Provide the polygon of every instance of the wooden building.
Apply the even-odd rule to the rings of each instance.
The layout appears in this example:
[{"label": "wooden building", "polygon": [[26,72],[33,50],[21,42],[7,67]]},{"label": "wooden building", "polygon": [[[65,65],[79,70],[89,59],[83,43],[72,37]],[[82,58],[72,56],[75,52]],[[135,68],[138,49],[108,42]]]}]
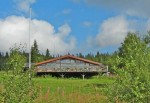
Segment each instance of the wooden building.
[{"label": "wooden building", "polygon": [[69,73],[77,73],[84,74],[81,76],[85,76],[85,74],[93,73],[106,72],[107,72],[106,66],[105,66],[101,63],[96,62],[89,60],[85,59],[70,55],[67,55],[63,56],[52,59],[37,63],[36,63],[35,67],[36,65],[36,72],[39,73],[57,73],[61,74],[62,78],[64,75],[64,74]]}]

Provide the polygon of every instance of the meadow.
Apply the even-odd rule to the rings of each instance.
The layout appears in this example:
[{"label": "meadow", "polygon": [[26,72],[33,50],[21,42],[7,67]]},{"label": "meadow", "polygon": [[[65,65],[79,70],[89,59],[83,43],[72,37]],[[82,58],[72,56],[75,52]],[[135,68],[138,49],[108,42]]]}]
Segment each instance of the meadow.
[{"label": "meadow", "polygon": [[[98,79],[96,76],[88,79],[83,80],[80,78],[60,78],[48,76],[43,76],[45,77],[36,77],[32,78],[33,83],[34,81],[35,86],[37,89],[38,96],[35,101],[35,103],[106,103],[106,98],[102,93],[103,89],[107,88],[107,85],[111,84],[113,82],[113,78],[108,77],[104,76],[100,76]],[[2,91],[2,76],[1,74],[0,84],[1,82],[0,91]]]},{"label": "meadow", "polygon": [[100,103],[105,102],[105,98],[107,98],[101,94],[102,90],[106,88],[108,83],[109,84],[113,82],[113,81],[111,78],[105,77],[96,78],[96,77],[89,79],[81,80],[83,79],[77,78],[58,78],[48,77],[44,78],[38,77],[40,78],[34,78],[33,80],[38,87],[38,88],[42,89],[40,90],[41,92],[39,98],[35,101],[41,103],[45,102],[45,103],[49,102],[49,103],[53,102],[60,103],[82,103]]}]

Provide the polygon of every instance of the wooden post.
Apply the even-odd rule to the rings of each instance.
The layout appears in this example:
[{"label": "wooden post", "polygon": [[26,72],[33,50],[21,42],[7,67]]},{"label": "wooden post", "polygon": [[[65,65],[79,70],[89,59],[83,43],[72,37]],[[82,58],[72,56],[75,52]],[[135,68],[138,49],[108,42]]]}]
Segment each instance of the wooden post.
[{"label": "wooden post", "polygon": [[108,77],[109,74],[108,69],[108,65],[107,67],[106,65],[107,73],[106,73]]},{"label": "wooden post", "polygon": [[64,78],[64,74],[63,73],[60,75],[63,79]]},{"label": "wooden post", "polygon": [[99,77],[99,74],[96,76],[98,80]]},{"label": "wooden post", "polygon": [[60,61],[60,71],[62,71],[61,68],[61,58]]},{"label": "wooden post", "polygon": [[85,74],[83,72],[82,77],[84,81]]}]

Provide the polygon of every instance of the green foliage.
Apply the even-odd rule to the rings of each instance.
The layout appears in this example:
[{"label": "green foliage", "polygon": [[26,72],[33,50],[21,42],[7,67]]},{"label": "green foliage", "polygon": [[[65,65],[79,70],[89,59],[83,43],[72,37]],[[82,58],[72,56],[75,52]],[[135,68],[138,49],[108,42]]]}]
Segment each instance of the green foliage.
[{"label": "green foliage", "polygon": [[45,60],[48,60],[52,58],[52,55],[51,57],[50,52],[48,48],[46,51]]},{"label": "green foliage", "polygon": [[0,71],[4,71],[7,67],[6,66],[6,62],[9,56],[7,52],[6,54],[8,55],[4,55],[4,53],[0,52]]},{"label": "green foliage", "polygon": [[150,42],[150,31],[148,31],[148,32],[145,36],[144,34],[143,41],[147,44],[149,44]]},{"label": "green foliage", "polygon": [[142,40],[134,33],[129,33],[122,44],[121,48],[120,49],[119,54],[115,60],[116,62],[113,67],[116,73],[117,74],[115,83],[113,85],[109,86],[107,93],[106,93],[108,97],[109,101],[113,102],[117,102],[117,101],[121,102],[136,103],[145,103],[150,101],[150,81],[150,68],[149,70],[150,62],[149,64],[150,58],[150,49],[143,40]]},{"label": "green foliage", "polygon": [[76,55],[79,56],[77,57],[84,58],[84,55],[81,53],[80,53]]},{"label": "green foliage", "polygon": [[39,87],[40,94],[35,103],[108,103],[104,101],[106,97],[101,95],[101,91],[100,93],[101,88],[105,88],[105,84],[110,84],[114,81],[111,79],[106,77],[98,78],[86,79],[83,81],[82,79],[76,78],[56,78],[48,76],[49,77],[44,78],[40,77],[39,78],[35,78],[33,79]]},{"label": "green foliage", "polygon": [[0,93],[0,97],[2,97],[2,98],[1,102],[8,103],[32,103],[36,97],[36,89],[34,89],[34,87],[33,83],[29,78],[28,72],[24,72],[23,70],[26,60],[25,56],[23,55],[20,47],[15,47],[10,50],[10,55],[7,62],[10,71],[13,71],[13,73],[11,72],[13,74],[9,74],[6,76],[5,77],[3,81],[4,88],[2,92]]},{"label": "green foliage", "polygon": [[34,40],[34,43],[32,47],[31,48],[31,62],[37,62],[38,61],[38,57],[39,53],[38,46],[36,40]]},{"label": "green foliage", "polygon": [[35,40],[34,39],[34,43],[32,47],[31,48],[31,62],[34,63],[42,61],[44,61],[45,57],[43,54],[40,54],[38,47],[37,41]]},{"label": "green foliage", "polygon": [[33,102],[33,101],[36,97],[36,92],[34,88],[33,89],[33,84],[29,84],[28,74],[27,76],[27,74],[23,74],[23,75],[14,76],[10,76],[10,77],[4,80],[4,90],[1,95],[2,95],[3,99],[3,102],[6,103],[27,103],[31,102],[29,103]]},{"label": "green foliage", "polygon": [[13,70],[14,75],[16,75],[22,72],[26,62],[26,58],[22,53],[19,46],[18,48],[16,47],[12,48],[10,50],[10,55],[7,61],[8,67],[9,70]]},{"label": "green foliage", "polygon": [[44,77],[33,78],[33,81],[35,81],[36,85],[39,86],[43,87],[43,93],[46,92],[47,88],[50,88],[51,93],[55,93],[55,90],[56,92],[58,88],[62,88],[66,93],[76,92],[85,93],[83,94],[92,93],[101,93],[100,90],[100,89],[104,87],[102,86],[101,88],[101,84],[105,85],[108,84],[112,84],[114,80],[111,78],[109,78],[105,76],[99,76],[99,78],[95,77],[88,79],[83,80],[80,78],[56,78],[48,76],[49,77],[42,78]]}]

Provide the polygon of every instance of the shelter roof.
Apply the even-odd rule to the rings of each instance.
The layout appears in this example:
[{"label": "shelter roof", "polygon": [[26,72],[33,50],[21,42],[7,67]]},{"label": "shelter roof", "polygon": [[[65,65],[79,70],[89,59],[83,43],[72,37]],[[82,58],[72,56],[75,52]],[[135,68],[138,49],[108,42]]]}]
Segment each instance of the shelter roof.
[{"label": "shelter roof", "polygon": [[38,66],[44,64],[53,62],[59,60],[66,59],[70,59],[79,60],[84,62],[93,64],[98,65],[103,65],[100,63],[96,62],[82,58],[71,55],[64,55],[66,56],[62,56],[48,60],[36,63],[35,66]]}]

